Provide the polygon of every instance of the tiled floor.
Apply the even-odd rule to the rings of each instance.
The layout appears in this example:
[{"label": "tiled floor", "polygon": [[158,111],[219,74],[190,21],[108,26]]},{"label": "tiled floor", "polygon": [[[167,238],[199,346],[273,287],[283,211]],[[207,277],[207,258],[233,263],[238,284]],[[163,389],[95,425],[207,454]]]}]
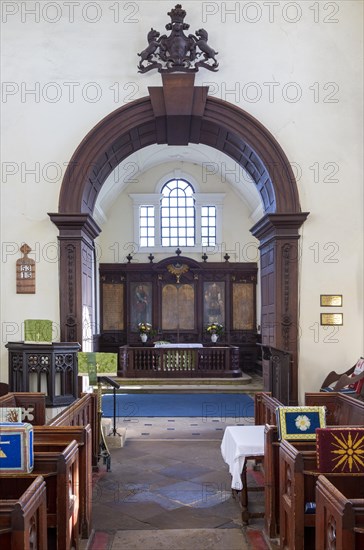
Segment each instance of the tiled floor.
[{"label": "tiled floor", "polygon": [[[93,518],[96,533],[90,550],[133,550],[193,549],[202,550],[267,549],[271,547],[262,536],[262,519],[251,520],[249,527],[242,527],[240,508],[231,495],[231,477],[221,455],[220,446],[225,426],[241,423],[251,423],[253,419],[229,418],[206,419],[194,418],[135,418],[133,423],[120,419],[119,425],[127,428],[124,448],[112,449],[111,472],[106,472],[105,467],[100,463],[100,471],[94,479]],[[249,506],[252,511],[263,511],[263,493],[252,493]],[[260,484],[262,480],[261,472],[249,471],[249,484]]]},{"label": "tiled floor", "polygon": [[254,419],[250,417],[228,417],[206,418],[199,417],[179,418],[164,418],[150,417],[144,418],[141,417],[137,418],[123,418],[118,420],[117,427],[126,430],[126,436],[128,440],[175,439],[184,439],[188,441],[203,440],[212,440],[221,441],[225,427],[233,425],[245,425],[254,423]]}]

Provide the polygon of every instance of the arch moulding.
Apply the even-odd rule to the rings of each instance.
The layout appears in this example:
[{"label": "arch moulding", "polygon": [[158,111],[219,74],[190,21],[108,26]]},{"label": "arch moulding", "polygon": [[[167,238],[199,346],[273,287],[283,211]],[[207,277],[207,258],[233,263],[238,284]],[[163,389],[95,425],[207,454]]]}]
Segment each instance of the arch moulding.
[{"label": "arch moulding", "polygon": [[301,212],[296,181],[288,159],[274,136],[256,119],[236,106],[208,95],[208,88],[194,86],[194,74],[168,74],[162,76],[163,87],[149,87],[149,95],[117,109],[102,120],[85,136],[72,157],[64,177],[60,192],[58,213],[48,214],[59,229],[60,253],[60,312],[61,340],[66,341],[91,341],[95,316],[94,293],[94,240],[101,232],[93,217],[93,212],[98,194],[104,182],[117,165],[137,150],[153,144],[186,145],[190,143],[205,144],[223,152],[232,158],[251,175],[260,194],[265,216],[250,230],[260,241],[261,265],[261,289],[262,299],[261,326],[263,343],[291,351],[293,359],[291,382],[291,404],[297,401],[298,254],[299,229],[308,214]]}]

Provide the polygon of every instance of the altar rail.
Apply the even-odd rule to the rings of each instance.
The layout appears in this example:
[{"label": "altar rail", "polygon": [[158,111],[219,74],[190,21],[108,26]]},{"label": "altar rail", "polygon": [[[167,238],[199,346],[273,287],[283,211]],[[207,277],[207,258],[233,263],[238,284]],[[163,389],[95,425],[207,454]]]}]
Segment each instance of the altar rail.
[{"label": "altar rail", "polygon": [[218,346],[194,348],[189,347],[179,348],[134,347],[126,345],[119,348],[119,368],[118,375],[127,378],[169,378],[240,377],[241,373],[239,366],[239,348],[234,346]]}]

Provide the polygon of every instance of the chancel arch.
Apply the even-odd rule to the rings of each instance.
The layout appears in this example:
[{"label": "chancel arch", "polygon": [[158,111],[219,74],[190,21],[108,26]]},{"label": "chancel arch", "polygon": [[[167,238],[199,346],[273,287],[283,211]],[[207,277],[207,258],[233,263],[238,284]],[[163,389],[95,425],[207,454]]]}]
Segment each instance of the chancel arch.
[{"label": "chancel arch", "polygon": [[[293,363],[291,382],[291,403],[297,402],[298,270],[298,251],[299,229],[308,214],[301,212],[296,181],[288,159],[274,136],[256,119],[235,105],[208,95],[208,87],[194,86],[194,74],[163,74],[163,87],[150,87],[148,95],[112,112],[97,124],[81,142],[70,161],[61,186],[58,212],[49,215],[59,229],[60,253],[60,312],[61,338],[65,341],[85,341],[85,331],[91,332],[95,313],[94,295],[95,239],[101,231],[93,217],[96,200],[102,186],[113,170],[125,159],[138,150],[153,144],[181,145],[203,144],[225,153],[250,174],[260,194],[264,216],[250,231],[260,242],[261,266],[261,325],[263,342],[292,351]],[[87,327],[84,322],[86,311],[88,318]]]}]

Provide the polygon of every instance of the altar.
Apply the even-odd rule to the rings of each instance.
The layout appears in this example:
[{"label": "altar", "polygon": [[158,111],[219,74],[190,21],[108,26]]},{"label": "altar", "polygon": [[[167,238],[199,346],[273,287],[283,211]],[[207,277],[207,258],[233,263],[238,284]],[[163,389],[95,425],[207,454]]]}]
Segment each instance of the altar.
[{"label": "altar", "polygon": [[[208,261],[199,262],[176,251],[176,256],[165,258],[157,262],[151,260],[147,263],[130,261],[126,263],[100,264],[100,334],[95,338],[93,351],[119,353],[121,372],[139,377],[131,372],[136,369],[141,372],[140,376],[158,376],[164,369],[168,375],[190,373],[194,376],[231,376],[230,371],[244,371],[253,369],[257,358],[256,285],[257,267],[256,263]],[[222,327],[217,344],[212,343],[210,332],[206,329],[212,323],[218,323]],[[147,341],[141,344],[140,324],[149,324]],[[164,353],[168,349],[169,360],[158,360]],[[235,367],[236,348],[238,348],[239,366]],[[177,357],[189,359],[177,362]]]},{"label": "altar", "polygon": [[200,343],[191,343],[185,344],[175,343],[171,344],[161,343],[155,346],[133,346],[127,345],[119,347],[119,365],[118,376],[128,378],[198,378],[241,377],[242,373],[239,367],[239,348],[235,346],[204,346]]},{"label": "altar", "polygon": [[156,342],[154,345],[155,348],[180,349],[187,348],[202,348],[204,344],[198,343],[168,343]]}]

